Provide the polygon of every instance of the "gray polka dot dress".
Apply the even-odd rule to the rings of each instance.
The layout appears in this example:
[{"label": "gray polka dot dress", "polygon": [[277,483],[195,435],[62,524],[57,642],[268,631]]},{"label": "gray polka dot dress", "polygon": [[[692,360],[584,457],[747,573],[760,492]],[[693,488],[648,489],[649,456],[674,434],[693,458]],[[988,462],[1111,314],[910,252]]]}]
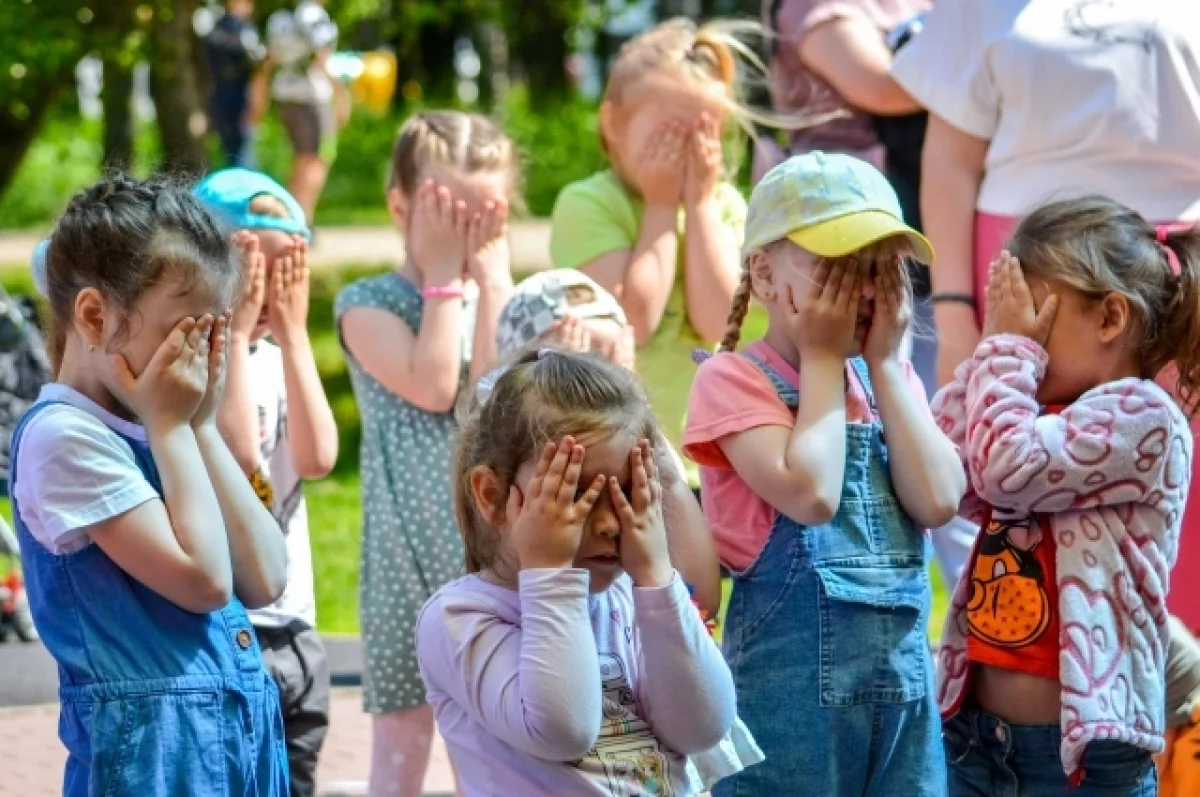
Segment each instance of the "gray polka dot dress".
[{"label": "gray polka dot dress", "polygon": [[[415,652],[415,620],[425,601],[446,582],[462,574],[463,549],[453,512],[450,469],[456,426],[453,412],[432,413],[409,403],[377,382],[346,352],[362,423],[361,470],[363,524],[360,569],[360,615],[364,654],[363,709],[377,715],[413,709],[427,702]],[[385,310],[403,319],[416,332],[420,327],[423,301],[416,287],[395,272],[356,281],[343,289],[334,305],[337,328],[345,312],[359,307]],[[464,306],[463,361],[460,390],[467,378],[476,307],[471,301]]]}]

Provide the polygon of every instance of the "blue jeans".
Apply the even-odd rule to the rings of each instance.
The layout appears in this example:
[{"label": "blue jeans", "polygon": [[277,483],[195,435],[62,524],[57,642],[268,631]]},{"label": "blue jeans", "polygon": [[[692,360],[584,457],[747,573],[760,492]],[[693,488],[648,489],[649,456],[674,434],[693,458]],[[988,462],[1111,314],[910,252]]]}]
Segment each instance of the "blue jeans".
[{"label": "blue jeans", "polygon": [[943,726],[943,738],[947,760],[949,797],[1154,797],[1158,794],[1156,769],[1149,751],[1116,741],[1097,741],[1088,745],[1083,762],[1084,776],[1080,786],[1070,787],[1060,759],[1061,730],[1059,725],[1011,725],[993,716],[974,709],[963,709]]}]

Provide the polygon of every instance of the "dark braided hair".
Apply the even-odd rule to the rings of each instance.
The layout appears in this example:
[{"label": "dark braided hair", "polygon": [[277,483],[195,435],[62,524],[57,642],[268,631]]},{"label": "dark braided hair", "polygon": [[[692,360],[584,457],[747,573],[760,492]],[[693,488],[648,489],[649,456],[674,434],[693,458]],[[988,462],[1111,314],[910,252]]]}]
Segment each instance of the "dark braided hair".
[{"label": "dark braided hair", "polygon": [[168,273],[189,286],[201,281],[215,287],[228,303],[240,283],[242,270],[230,242],[230,231],[223,228],[182,183],[168,179],[138,180],[117,174],[78,193],[70,202],[53,233],[47,253],[47,291],[51,314],[51,356],[57,372],[73,320],[76,297],[85,288],[95,288],[108,300],[117,302],[128,315],[141,296]]}]

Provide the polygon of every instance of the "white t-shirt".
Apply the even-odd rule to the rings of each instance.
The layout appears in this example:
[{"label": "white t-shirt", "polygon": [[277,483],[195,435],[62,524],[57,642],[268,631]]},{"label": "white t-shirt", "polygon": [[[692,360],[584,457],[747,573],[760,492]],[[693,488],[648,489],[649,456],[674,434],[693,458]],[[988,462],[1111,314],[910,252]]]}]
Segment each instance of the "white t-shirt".
[{"label": "white t-shirt", "polygon": [[127,512],[148,501],[161,499],[157,492],[141,472],[129,443],[119,435],[143,442],[147,436],[142,426],[117,417],[70,387],[50,382],[40,391],[39,402],[63,402],[42,409],[24,428],[14,466],[16,481],[15,496],[21,518],[33,538],[51,552],[60,555],[78,551],[90,544],[86,528]]},{"label": "white t-shirt", "polygon": [[287,405],[282,355],[278,346],[261,340],[250,355],[251,389],[257,405],[260,433],[261,473],[271,484],[273,497],[270,508],[285,535],[287,554],[287,584],[284,592],[276,602],[269,607],[248,612],[253,625],[274,627],[283,626],[294,620],[300,620],[315,628],[316,616],[313,573],[307,514],[302,482],[295,469],[287,438]]},{"label": "white t-shirt", "polygon": [[268,17],[267,28],[268,50],[277,67],[271,90],[272,98],[278,101],[300,103],[328,103],[333,97],[332,79],[325,70],[314,63],[316,52],[336,44],[338,28],[322,5],[311,0],[304,0],[293,10],[282,9]]},{"label": "white t-shirt", "polygon": [[936,0],[922,31],[897,54],[891,74],[923,106],[963,132],[990,141],[977,210],[1017,217],[1045,200],[1086,193],[1102,193],[1133,208],[1153,222],[1200,218],[1200,8],[1194,0]]}]

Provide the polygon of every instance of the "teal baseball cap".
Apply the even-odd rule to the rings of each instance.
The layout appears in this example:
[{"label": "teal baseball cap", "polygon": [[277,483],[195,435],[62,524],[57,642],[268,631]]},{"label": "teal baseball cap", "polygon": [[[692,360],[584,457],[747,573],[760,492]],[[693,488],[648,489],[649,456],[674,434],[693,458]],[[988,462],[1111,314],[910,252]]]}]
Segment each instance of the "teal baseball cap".
[{"label": "teal baseball cap", "polygon": [[[206,208],[224,223],[235,229],[269,229],[302,236],[311,240],[311,232],[306,221],[305,213],[293,196],[280,184],[265,174],[242,168],[229,168],[210,174],[194,187],[193,192]],[[289,214],[288,218],[255,213],[249,208],[253,199],[263,195],[270,196],[283,204]]]}]

